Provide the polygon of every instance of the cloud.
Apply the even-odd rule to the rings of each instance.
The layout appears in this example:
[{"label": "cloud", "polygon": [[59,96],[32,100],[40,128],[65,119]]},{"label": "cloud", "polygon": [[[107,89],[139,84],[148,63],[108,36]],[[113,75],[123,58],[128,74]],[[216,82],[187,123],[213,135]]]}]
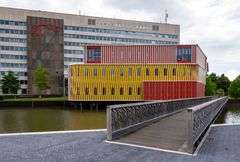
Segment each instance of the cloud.
[{"label": "cloud", "polygon": [[232,81],[238,76],[240,75],[240,70],[238,71],[233,69],[228,71],[227,71],[225,75]]},{"label": "cloud", "polygon": [[233,69],[236,71],[240,71],[239,47],[240,43],[240,32],[239,28],[240,24],[240,0],[203,0],[199,1],[193,0],[131,0],[124,1],[114,0],[68,0],[67,3],[63,0],[44,0],[40,1],[24,0],[19,1],[15,0],[0,0],[0,6],[14,7],[31,9],[78,14],[80,9],[82,14],[105,17],[147,21],[164,22],[164,18],[165,10],[167,9],[169,16],[168,21],[169,23],[180,24],[181,30],[180,40],[182,44],[199,44],[201,48],[208,58],[210,72],[219,73],[224,73],[226,74]]}]

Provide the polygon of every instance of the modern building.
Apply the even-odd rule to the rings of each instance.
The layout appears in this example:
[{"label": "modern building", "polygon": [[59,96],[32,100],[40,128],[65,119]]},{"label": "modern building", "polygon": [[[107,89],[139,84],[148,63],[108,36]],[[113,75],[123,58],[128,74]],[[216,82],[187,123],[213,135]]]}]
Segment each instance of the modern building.
[{"label": "modern building", "polygon": [[123,46],[89,46],[85,47],[85,64],[73,64],[69,66],[69,100],[76,101],[131,101],[154,100],[162,100],[184,98],[202,97],[205,96],[205,89],[206,73],[208,69],[207,58],[198,45],[133,45],[127,45]]},{"label": "modern building", "polygon": [[14,71],[15,75],[19,77],[21,85],[21,89],[20,94],[36,94],[40,92],[34,85],[34,72],[38,65],[47,70],[50,76],[49,85],[49,89],[43,92],[47,94],[63,94],[64,81],[63,76],[67,77],[67,71],[68,65],[75,62],[82,63],[84,58],[83,54],[84,46],[89,45],[174,45],[179,44],[180,36],[180,29],[179,25],[150,22],[124,20],[112,18],[104,18],[81,15],[66,14],[50,12],[19,9],[0,7],[0,80],[9,70]]}]

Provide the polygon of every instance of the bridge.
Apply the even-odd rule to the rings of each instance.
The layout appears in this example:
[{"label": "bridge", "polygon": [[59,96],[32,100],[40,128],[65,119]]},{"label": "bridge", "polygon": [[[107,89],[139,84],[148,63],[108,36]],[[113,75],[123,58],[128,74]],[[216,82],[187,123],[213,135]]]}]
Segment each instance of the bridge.
[{"label": "bridge", "polygon": [[135,145],[174,151],[186,153],[193,153],[204,137],[209,127],[214,121],[221,111],[228,99],[227,97],[219,97],[221,98],[216,97],[210,97],[186,99],[177,100],[161,101],[148,102],[129,104],[116,105],[108,106],[107,111],[107,139],[110,141],[114,141],[119,143]]}]

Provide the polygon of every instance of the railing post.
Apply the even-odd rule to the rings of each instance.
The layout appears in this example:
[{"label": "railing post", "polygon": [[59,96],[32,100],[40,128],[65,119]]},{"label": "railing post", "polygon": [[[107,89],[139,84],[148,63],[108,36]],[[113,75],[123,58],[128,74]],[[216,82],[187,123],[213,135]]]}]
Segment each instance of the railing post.
[{"label": "railing post", "polygon": [[187,149],[189,153],[193,153],[194,148],[193,143],[193,113],[192,109],[189,109],[187,110],[189,119],[188,124],[188,129],[187,144]]},{"label": "railing post", "polygon": [[109,106],[107,106],[107,140],[112,140],[112,120],[111,107]]}]

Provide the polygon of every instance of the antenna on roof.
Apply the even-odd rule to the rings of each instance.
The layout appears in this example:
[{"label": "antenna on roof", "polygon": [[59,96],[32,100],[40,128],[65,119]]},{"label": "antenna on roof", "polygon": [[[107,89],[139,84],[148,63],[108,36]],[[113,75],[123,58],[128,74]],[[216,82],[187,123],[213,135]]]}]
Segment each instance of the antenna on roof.
[{"label": "antenna on roof", "polygon": [[168,15],[167,8],[165,11],[165,23],[167,24]]}]

